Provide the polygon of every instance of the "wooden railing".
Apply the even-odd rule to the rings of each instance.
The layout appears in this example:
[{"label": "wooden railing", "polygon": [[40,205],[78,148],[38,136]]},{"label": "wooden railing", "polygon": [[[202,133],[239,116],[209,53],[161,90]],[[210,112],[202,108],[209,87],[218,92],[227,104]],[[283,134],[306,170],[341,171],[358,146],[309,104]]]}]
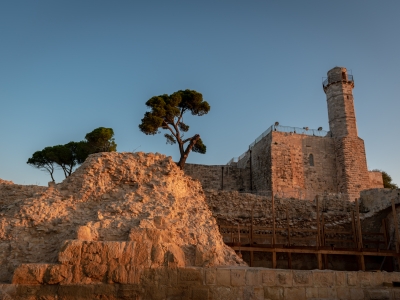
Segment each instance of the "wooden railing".
[{"label": "wooden railing", "polygon": [[[272,196],[272,224],[269,226],[256,226],[252,217],[250,225],[246,226],[235,225],[225,226],[219,226],[220,232],[226,244],[238,251],[250,251],[250,266],[253,266],[253,252],[272,252],[272,267],[276,269],[276,253],[287,253],[288,259],[288,268],[291,268],[291,253],[317,254],[318,268],[321,269],[328,267],[327,255],[353,255],[357,257],[360,270],[365,270],[364,256],[381,256],[385,257],[390,256],[400,259],[399,248],[399,233],[397,229],[396,234],[396,243],[391,243],[391,240],[386,219],[382,219],[382,232],[368,232],[362,231],[359,210],[359,205],[357,199],[355,205],[355,211],[351,211],[351,229],[348,230],[327,228],[325,221],[325,215],[320,212],[318,196],[316,200],[317,204],[317,217],[315,228],[294,228],[290,226],[288,210],[286,208],[286,227],[275,227],[275,217],[274,200]],[[392,207],[393,215],[396,216],[394,202],[392,199]],[[394,217],[395,228],[397,228],[397,217]],[[395,245],[395,250],[390,250],[391,245]]]}]

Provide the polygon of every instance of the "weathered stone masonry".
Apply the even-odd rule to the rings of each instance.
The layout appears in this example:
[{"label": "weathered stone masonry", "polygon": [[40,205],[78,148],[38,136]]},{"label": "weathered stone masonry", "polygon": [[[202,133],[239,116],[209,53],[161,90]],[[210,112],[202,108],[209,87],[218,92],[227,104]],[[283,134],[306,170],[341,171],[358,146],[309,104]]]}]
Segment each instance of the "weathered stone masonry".
[{"label": "weathered stone masonry", "polygon": [[[352,75],[348,75],[346,68],[336,67],[328,71],[328,77],[323,84],[323,89],[326,94],[330,131],[321,136],[322,131],[295,128],[281,131],[279,126],[271,126],[270,130],[257,139],[237,161],[224,166],[208,166],[189,164],[185,167],[185,172],[202,183],[204,189],[218,190],[255,191],[271,191],[296,197],[300,194],[311,200],[316,194],[342,193],[346,195],[347,199],[352,201],[359,196],[361,191],[371,188],[382,188],[383,184],[381,172],[368,172],[364,142],[358,135],[352,91],[354,87],[354,81]],[[309,132],[318,132],[318,136]]]}]

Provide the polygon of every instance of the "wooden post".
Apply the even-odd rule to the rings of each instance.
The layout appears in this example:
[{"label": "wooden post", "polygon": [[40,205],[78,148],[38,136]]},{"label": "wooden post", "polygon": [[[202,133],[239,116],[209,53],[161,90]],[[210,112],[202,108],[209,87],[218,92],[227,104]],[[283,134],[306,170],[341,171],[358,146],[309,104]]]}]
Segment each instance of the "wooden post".
[{"label": "wooden post", "polygon": [[277,267],[276,262],[276,253],[274,250],[272,253],[272,268],[275,269],[276,269],[276,265]]},{"label": "wooden post", "polygon": [[[394,225],[395,229],[396,241],[395,246],[396,244],[396,252],[399,253],[400,233],[399,235],[399,233],[398,222],[394,199],[391,200],[392,204],[392,210]],[[397,260],[399,267],[400,265],[400,258],[398,257],[397,256]]]},{"label": "wooden post", "polygon": [[357,248],[358,246],[357,231],[356,233],[355,218],[354,211],[351,212],[352,222],[351,221],[352,225],[353,238],[354,248]]},{"label": "wooden post", "polygon": [[[291,236],[289,220],[288,210],[286,206],[285,212],[286,212],[287,227],[288,241],[288,246],[291,246]],[[288,257],[288,268],[290,269],[292,268],[292,264],[291,253],[289,252],[287,253]]]},{"label": "wooden post", "polygon": [[[359,205],[357,197],[355,200],[356,210],[356,216],[358,236],[358,250],[361,251],[362,251],[363,245],[362,234],[362,230],[359,213]],[[364,255],[360,254],[359,258],[360,260],[360,266],[362,271],[365,271],[365,266]]]},{"label": "wooden post", "polygon": [[388,236],[387,232],[386,223],[385,219],[382,219],[382,225],[384,237],[385,250],[386,249],[388,248],[389,239],[388,241]]},{"label": "wooden post", "polygon": [[[324,214],[321,215],[322,219],[322,227],[321,231],[322,231],[321,237],[321,242],[322,246],[326,246],[325,241],[325,225]],[[327,269],[328,269],[328,263],[327,254],[325,254],[323,255],[324,261],[324,268]]]},{"label": "wooden post", "polygon": [[397,214],[396,212],[394,199],[391,200],[392,204],[392,211],[394,224],[396,237],[396,252],[399,253],[399,247],[400,237],[399,233],[398,224]]},{"label": "wooden post", "polygon": [[[250,247],[254,246],[253,245],[253,229],[254,217],[253,213],[254,207],[254,202],[252,207],[251,214],[251,218],[250,235]],[[250,251],[250,267],[254,266],[253,265],[253,260],[254,256],[253,255],[253,251]]]},{"label": "wooden post", "polygon": [[251,212],[251,219],[250,234],[250,246],[254,245],[253,244],[253,225],[254,219],[253,214],[254,204],[253,204]]},{"label": "wooden post", "polygon": [[[316,247],[318,250],[321,244],[321,236],[320,227],[319,210],[319,199],[317,194],[316,198],[317,214],[317,236]],[[323,269],[322,262],[322,257],[321,253],[318,253],[317,255],[318,267],[321,271]]]},{"label": "wooden post", "polygon": [[272,204],[272,219],[273,223],[272,238],[272,246],[275,247],[276,240],[275,233],[275,213],[274,196],[272,192],[272,198],[271,196]]},{"label": "wooden post", "polygon": [[240,246],[240,225],[238,222],[238,242]]}]

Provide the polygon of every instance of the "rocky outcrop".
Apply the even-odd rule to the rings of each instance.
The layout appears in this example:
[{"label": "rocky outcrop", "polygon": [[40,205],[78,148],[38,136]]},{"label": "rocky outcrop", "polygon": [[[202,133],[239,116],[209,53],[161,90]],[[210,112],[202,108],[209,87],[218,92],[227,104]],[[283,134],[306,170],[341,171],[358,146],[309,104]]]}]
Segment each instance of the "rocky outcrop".
[{"label": "rocky outcrop", "polygon": [[13,184],[13,182],[11,181],[4,180],[0,178],[0,185],[3,184]]},{"label": "rocky outcrop", "polygon": [[74,174],[60,184],[48,187],[9,185],[0,185],[0,250],[0,281],[8,282],[12,279],[14,283],[60,283],[131,282],[136,269],[145,268],[203,266],[246,265],[229,247],[223,243],[215,220],[207,206],[200,183],[184,175],[171,158],[158,154],[130,153],[98,153],[90,156]]}]

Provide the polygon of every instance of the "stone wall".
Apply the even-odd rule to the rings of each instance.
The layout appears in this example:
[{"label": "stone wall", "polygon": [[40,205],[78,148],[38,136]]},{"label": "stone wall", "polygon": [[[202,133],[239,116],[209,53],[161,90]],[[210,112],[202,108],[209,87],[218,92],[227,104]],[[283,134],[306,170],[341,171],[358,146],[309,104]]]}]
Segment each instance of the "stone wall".
[{"label": "stone wall", "polygon": [[223,190],[240,190],[244,184],[243,179],[246,175],[243,174],[248,173],[245,170],[237,168],[236,166],[222,165],[211,165],[189,164],[185,164],[184,170],[185,174],[191,176],[192,178],[200,181],[204,189]]},{"label": "stone wall", "polygon": [[383,183],[382,172],[376,171],[369,171],[369,177],[370,181],[369,188],[373,189],[376,188],[383,188]]},{"label": "stone wall", "polygon": [[304,135],[279,132],[272,132],[272,141],[271,145],[272,155],[272,167],[273,189],[276,192],[296,189],[304,191],[311,191],[315,194],[307,196],[311,199],[317,194],[330,193],[337,193],[336,165],[333,141],[331,137],[318,137]]},{"label": "stone wall", "polygon": [[[337,187],[335,157],[333,139],[328,137],[320,137],[273,131],[259,141],[236,163],[230,166],[225,166],[224,181],[224,190],[265,191],[272,191],[300,198],[299,195],[307,195],[307,199],[313,199],[316,194],[337,192]],[[185,173],[200,181],[204,189],[210,189],[221,190],[222,184],[222,166],[210,166],[187,164],[185,168]],[[313,166],[310,165],[310,155],[313,155]]]},{"label": "stone wall", "polygon": [[370,188],[370,179],[366,159],[365,149],[363,140],[357,137],[350,137],[334,138],[335,144],[336,161],[338,184],[338,192],[349,194],[349,200],[353,201],[360,196],[360,191],[365,190]]},{"label": "stone wall", "polygon": [[122,282],[118,284],[111,284],[107,283],[62,285],[49,284],[45,285],[38,283],[45,276],[39,272],[31,274],[39,281],[29,284],[6,284],[0,285],[0,298],[5,299],[29,299],[34,300],[45,299],[49,300],[62,299],[130,299],[135,300],[154,299],[179,299],[230,300],[245,299],[262,300],[266,299],[275,300],[292,299],[301,300],[314,299],[373,300],[383,299],[392,300],[400,298],[400,288],[394,288],[392,282],[400,282],[400,273],[374,272],[357,272],[325,271],[315,270],[309,271],[238,267],[212,268],[194,268],[163,268],[142,270],[131,282]]},{"label": "stone wall", "polygon": [[251,170],[252,190],[256,190],[265,191],[272,189],[273,180],[273,176],[271,171],[272,165],[271,153],[272,145],[272,134],[270,133],[258,142],[254,146],[251,150]]}]

